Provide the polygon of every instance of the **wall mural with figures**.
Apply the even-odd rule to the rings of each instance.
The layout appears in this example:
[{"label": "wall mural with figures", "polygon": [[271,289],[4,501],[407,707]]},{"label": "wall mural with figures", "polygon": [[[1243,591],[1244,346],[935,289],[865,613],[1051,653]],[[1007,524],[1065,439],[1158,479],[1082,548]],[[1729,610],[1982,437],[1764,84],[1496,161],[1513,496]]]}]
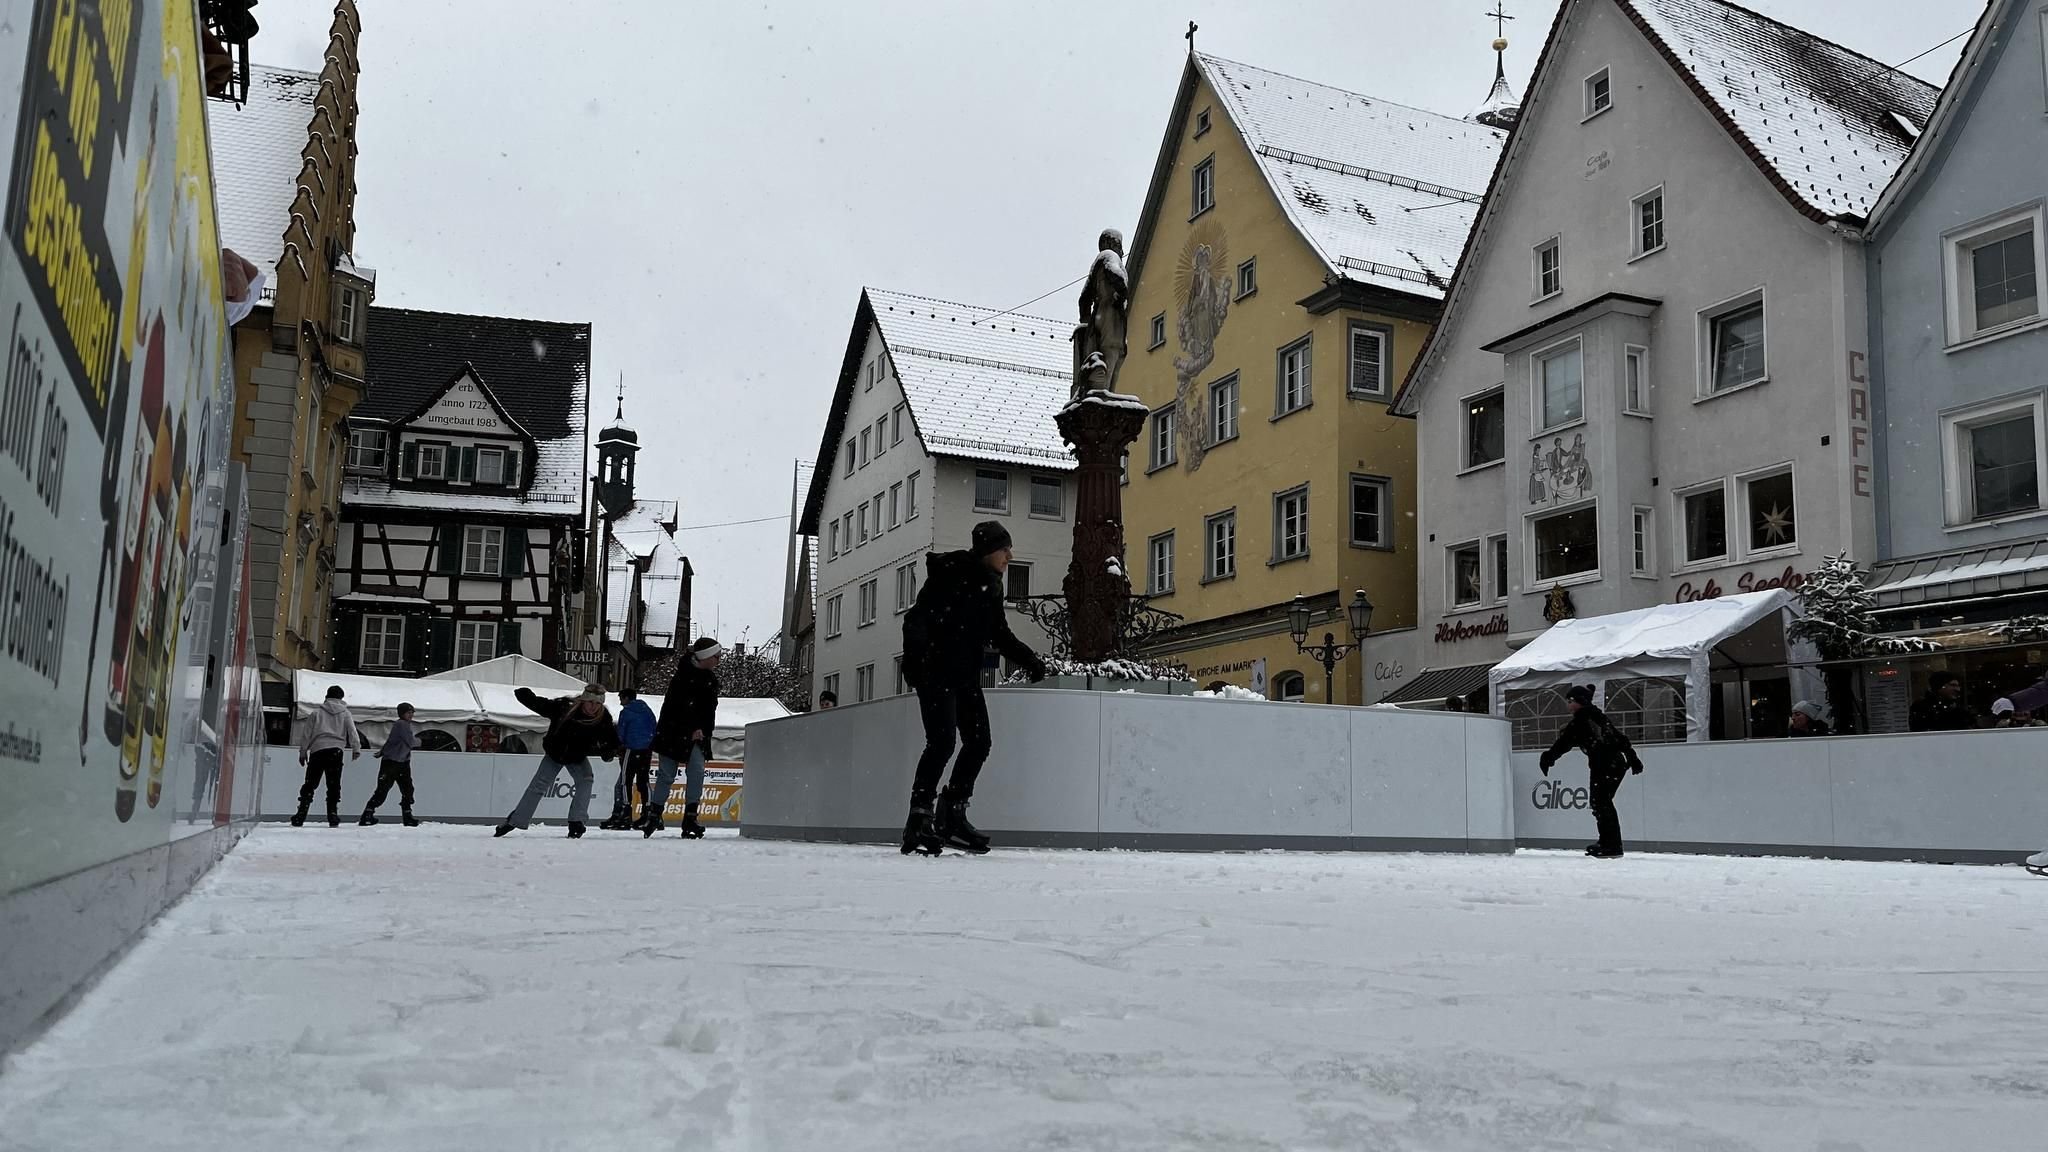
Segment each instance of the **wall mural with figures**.
[{"label": "wall mural with figures", "polygon": [[1195,225],[1181,253],[1175,270],[1176,331],[1181,352],[1174,360],[1182,465],[1190,474],[1200,468],[1212,436],[1212,423],[1207,417],[1207,389],[1201,377],[1215,362],[1215,342],[1225,322],[1234,288],[1224,232],[1211,221]]},{"label": "wall mural with figures", "polygon": [[1575,432],[1568,447],[1561,436],[1552,437],[1547,447],[1540,439],[1533,444],[1530,464],[1529,503],[1535,505],[1572,501],[1591,495],[1593,488],[1593,472],[1582,432]]},{"label": "wall mural with figures", "polygon": [[0,826],[0,896],[253,814],[254,780],[235,788],[236,742],[261,740],[247,637],[247,587],[240,577],[240,505],[228,506],[226,449],[233,393],[195,5],[174,0],[108,0],[86,5],[53,1],[26,5],[19,18],[0,23],[0,97],[14,104],[0,120],[0,152],[9,158],[0,254],[0,324],[5,324],[7,367],[0,402],[0,732],[0,785],[9,799]]}]

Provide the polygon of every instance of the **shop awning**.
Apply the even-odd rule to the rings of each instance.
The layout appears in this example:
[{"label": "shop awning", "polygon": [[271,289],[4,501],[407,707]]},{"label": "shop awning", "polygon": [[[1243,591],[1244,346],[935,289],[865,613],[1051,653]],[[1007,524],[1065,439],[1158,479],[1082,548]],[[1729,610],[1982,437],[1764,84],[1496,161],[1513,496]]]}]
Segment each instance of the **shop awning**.
[{"label": "shop awning", "polygon": [[1893,608],[2048,588],[2048,540],[2036,539],[2021,542],[1891,562],[1874,567],[1868,588],[1880,609]]},{"label": "shop awning", "polygon": [[1429,702],[1440,706],[1445,699],[1453,696],[1464,697],[1487,687],[1490,663],[1438,668],[1427,668],[1378,702],[1389,704]]}]

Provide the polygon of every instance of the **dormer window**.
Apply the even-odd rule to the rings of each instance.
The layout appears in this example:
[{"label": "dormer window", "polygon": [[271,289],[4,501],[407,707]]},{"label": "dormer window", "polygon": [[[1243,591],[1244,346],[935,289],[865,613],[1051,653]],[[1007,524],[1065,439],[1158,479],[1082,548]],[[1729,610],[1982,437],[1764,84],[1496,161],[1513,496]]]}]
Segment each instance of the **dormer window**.
[{"label": "dormer window", "polygon": [[350,429],[346,468],[352,472],[382,472],[386,466],[386,455],[389,431],[380,427]]},{"label": "dormer window", "polygon": [[417,459],[414,474],[416,478],[424,480],[441,480],[447,478],[447,446],[442,444],[419,444],[417,448]]},{"label": "dormer window", "polygon": [[374,294],[375,271],[355,266],[347,253],[336,255],[332,272],[333,334],[339,342],[360,346],[364,342],[367,307]]},{"label": "dormer window", "polygon": [[478,449],[476,455],[475,480],[476,484],[499,485],[505,484],[505,454],[502,450],[493,448]]}]

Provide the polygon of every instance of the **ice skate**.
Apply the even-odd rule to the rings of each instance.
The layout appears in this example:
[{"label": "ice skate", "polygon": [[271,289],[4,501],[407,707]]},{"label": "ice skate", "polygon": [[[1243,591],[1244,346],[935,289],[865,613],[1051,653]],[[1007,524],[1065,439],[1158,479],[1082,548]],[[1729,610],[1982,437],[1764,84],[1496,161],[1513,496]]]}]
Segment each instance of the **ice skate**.
[{"label": "ice skate", "polygon": [[927,856],[937,856],[942,854],[945,842],[938,834],[933,824],[932,810],[927,806],[914,806],[907,819],[900,851],[906,855],[914,853]]},{"label": "ice skate", "polygon": [[984,854],[989,851],[990,840],[969,822],[966,815],[968,800],[942,794],[936,815],[935,829],[939,836],[947,845],[972,854]]},{"label": "ice skate", "polygon": [[497,826],[494,830],[494,838],[501,838],[507,835],[513,831],[514,827],[509,823],[505,823]]},{"label": "ice skate", "polygon": [[650,806],[644,816],[636,826],[638,830],[642,832],[644,838],[650,838],[664,827],[663,813],[660,809]]},{"label": "ice skate", "polygon": [[1588,847],[1586,853],[1588,857],[1598,859],[1612,859],[1624,857],[1624,849],[1617,847],[1609,848],[1598,845]]},{"label": "ice skate", "polygon": [[567,838],[573,839],[580,838],[584,835],[586,829],[584,824],[580,822],[570,822],[568,825]]},{"label": "ice skate", "polygon": [[2028,857],[2023,863],[2023,867],[2033,875],[2048,877],[2048,849]]},{"label": "ice skate", "polygon": [[694,804],[687,804],[685,808],[684,818],[681,827],[681,835],[685,838],[702,838],[705,833],[704,827],[697,820],[698,806]]},{"label": "ice skate", "polygon": [[377,825],[379,822],[373,811],[366,810],[358,820],[358,825],[366,827]]},{"label": "ice skate", "polygon": [[420,826],[420,822],[409,807],[402,809],[402,822],[405,827],[416,827]]},{"label": "ice skate", "polygon": [[301,805],[290,819],[290,823],[292,827],[303,827],[308,815],[308,810],[305,805]]}]

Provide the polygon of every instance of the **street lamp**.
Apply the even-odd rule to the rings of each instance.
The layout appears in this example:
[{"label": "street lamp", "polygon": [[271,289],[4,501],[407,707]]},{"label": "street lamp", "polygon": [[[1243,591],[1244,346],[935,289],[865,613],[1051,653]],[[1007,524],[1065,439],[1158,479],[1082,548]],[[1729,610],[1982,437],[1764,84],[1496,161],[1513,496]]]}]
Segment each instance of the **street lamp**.
[{"label": "street lamp", "polygon": [[1368,633],[1373,607],[1364,590],[1359,589],[1345,608],[1352,639],[1350,644],[1337,644],[1333,632],[1326,632],[1320,645],[1307,644],[1312,611],[1305,597],[1297,595],[1291,603],[1288,613],[1290,635],[1298,651],[1320,661],[1324,667],[1326,682],[1325,703],[1334,703],[1334,669],[1337,662],[1349,653],[1362,647],[1362,641]]}]

